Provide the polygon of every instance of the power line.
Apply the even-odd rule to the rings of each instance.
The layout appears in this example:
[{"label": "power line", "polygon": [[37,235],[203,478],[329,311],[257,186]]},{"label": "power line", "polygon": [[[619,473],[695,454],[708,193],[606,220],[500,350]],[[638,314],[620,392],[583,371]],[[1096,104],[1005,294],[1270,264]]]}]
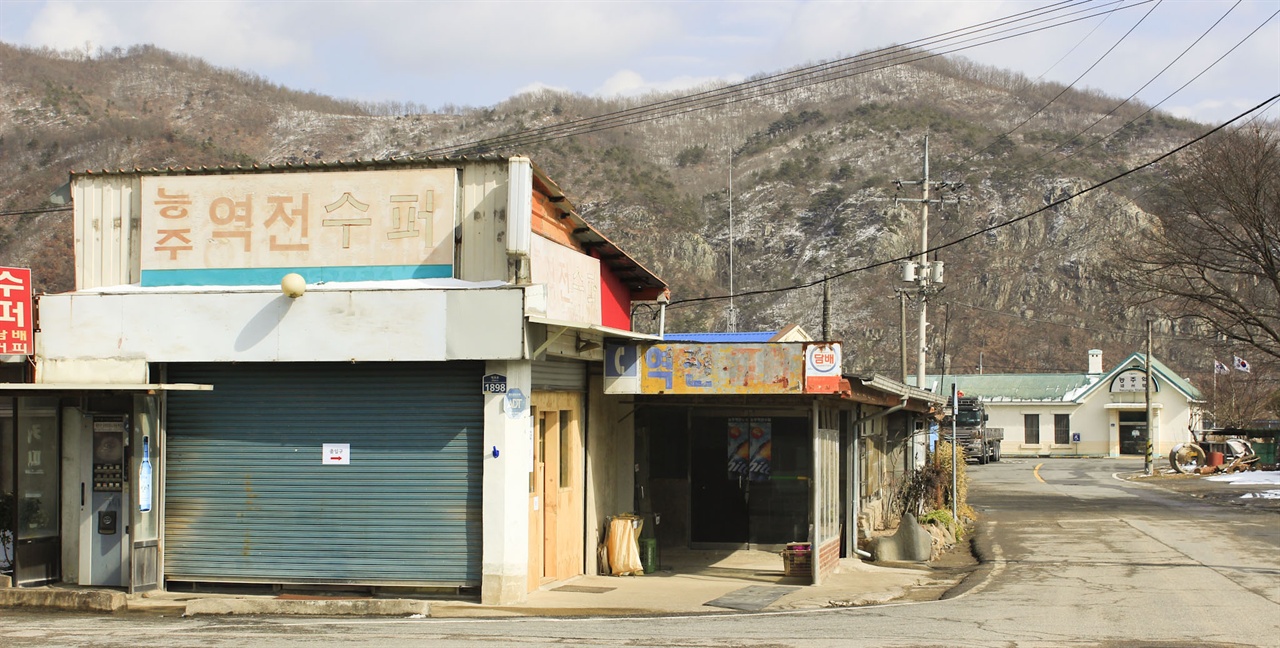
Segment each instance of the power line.
[{"label": "power line", "polygon": [[[1037,318],[1032,318],[999,310],[958,301],[946,301],[945,303],[1021,321],[1027,323],[1041,324],[1095,333],[1118,335],[1124,337],[1132,336],[1145,337],[1146,333],[1145,327],[1141,329],[1134,329],[1109,327],[1104,330],[1084,325],[1068,324]],[[1153,337],[1169,341],[1190,342],[1199,342],[1212,338],[1212,336],[1180,335],[1169,333],[1153,333]]]},{"label": "power line", "polygon": [[[1280,13],[1278,9],[1228,50],[1186,82],[1162,99],[1108,134],[1098,137],[1088,144],[1067,155],[1034,170],[1033,173],[1040,173],[1057,165],[1108,139],[1152,112],[1200,78],[1251,38]],[[1127,99],[1091,125],[1071,138],[1068,143],[1086,132],[1106,117],[1111,115],[1145,88],[1180,59],[1226,17],[1225,13],[1216,23],[1163,70],[1145,84]],[[1231,13],[1235,6],[1226,13]]]},{"label": "power line", "polygon": [[[1158,1],[1142,0],[1129,5],[1119,0],[1101,6],[1108,7],[1084,16],[1077,15],[1093,9],[1076,11],[1032,22],[1028,20],[1073,9],[1091,0],[1059,3],[903,44],[741,83],[632,108],[451,146],[445,146],[394,157],[399,158],[452,154],[538,144],[553,140],[666,118],[768,96],[835,80],[923,60],[1021,36]],[[921,51],[923,47],[971,42],[982,38],[988,40],[943,51]],[[1056,20],[1060,22],[1038,26]]]},{"label": "power line", "polygon": [[1163,0],[1159,0],[1141,18],[1105,52],[1091,65],[1074,80],[1063,88],[1059,93],[1049,100],[1042,106],[1012,128],[1004,133],[994,138],[990,144],[969,156],[961,164],[974,159],[988,150],[1001,140],[1019,129],[1040,114],[1070,90],[1094,69],[1122,43],[1159,7]]},{"label": "power line", "polygon": [[19,216],[37,214],[58,212],[65,211],[70,211],[74,208],[69,205],[65,206],[43,208],[39,208],[23,210],[5,211],[0,211],[0,216]]},{"label": "power line", "polygon": [[[1193,139],[1149,161],[1059,199],[1028,213],[980,229],[974,232],[924,250],[923,254],[935,252],[957,245],[976,237],[1017,223],[1049,210],[1139,171],[1155,165],[1215,134],[1233,123],[1279,99],[1280,94],[1277,94]],[[825,281],[914,259],[923,253],[918,251],[906,255],[853,268],[825,276],[821,279],[790,286],[736,293],[736,297],[742,297],[776,293],[813,287]],[[671,302],[668,308],[689,304],[727,299],[729,297],[721,295],[684,299]]]}]

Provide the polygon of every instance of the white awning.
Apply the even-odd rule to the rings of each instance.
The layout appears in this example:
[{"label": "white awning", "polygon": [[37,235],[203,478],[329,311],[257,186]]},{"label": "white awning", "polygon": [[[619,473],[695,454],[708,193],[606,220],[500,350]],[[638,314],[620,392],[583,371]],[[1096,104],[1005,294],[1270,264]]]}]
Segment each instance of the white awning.
[{"label": "white awning", "polygon": [[213,385],[189,383],[0,383],[0,394],[20,392],[37,392],[44,393],[51,392],[92,391],[144,391],[148,392],[163,391],[213,391]]},{"label": "white awning", "polygon": [[535,315],[527,315],[527,320],[532,323],[541,324],[553,327],[594,331],[607,337],[624,338],[636,340],[655,341],[662,341],[662,338],[656,335],[638,333],[631,331],[581,322],[563,321]]}]

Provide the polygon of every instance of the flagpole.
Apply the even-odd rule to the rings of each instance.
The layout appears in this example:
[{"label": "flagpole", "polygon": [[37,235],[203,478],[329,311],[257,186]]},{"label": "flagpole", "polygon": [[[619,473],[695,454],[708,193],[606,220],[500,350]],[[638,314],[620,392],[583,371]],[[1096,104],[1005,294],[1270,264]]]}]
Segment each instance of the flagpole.
[{"label": "flagpole", "polygon": [[1217,391],[1216,387],[1218,371],[1217,368],[1217,362],[1215,359],[1215,364],[1213,374],[1212,390],[1213,396],[1212,421],[1213,430],[1217,428],[1217,418],[1216,411],[1218,406]]}]

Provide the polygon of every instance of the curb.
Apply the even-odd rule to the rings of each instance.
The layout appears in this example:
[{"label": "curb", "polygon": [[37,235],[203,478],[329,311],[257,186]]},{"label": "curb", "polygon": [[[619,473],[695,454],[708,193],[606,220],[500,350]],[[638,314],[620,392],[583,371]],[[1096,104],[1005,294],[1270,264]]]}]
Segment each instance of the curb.
[{"label": "curb", "polygon": [[986,580],[994,568],[994,551],[989,529],[984,521],[979,520],[975,526],[974,531],[969,543],[971,553],[978,562],[978,566],[954,586],[942,595],[938,600],[947,600],[959,597],[970,591]]},{"label": "curb", "polygon": [[127,602],[125,594],[121,592],[94,590],[77,591],[77,590],[29,588],[0,588],[0,608],[10,607],[17,608],[49,608],[74,611],[114,613],[126,607]]},{"label": "curb", "polygon": [[291,600],[269,599],[226,599],[211,598],[191,600],[186,604],[184,616],[207,615],[241,615],[312,616],[429,616],[430,606],[429,602],[403,599],[363,600]]}]

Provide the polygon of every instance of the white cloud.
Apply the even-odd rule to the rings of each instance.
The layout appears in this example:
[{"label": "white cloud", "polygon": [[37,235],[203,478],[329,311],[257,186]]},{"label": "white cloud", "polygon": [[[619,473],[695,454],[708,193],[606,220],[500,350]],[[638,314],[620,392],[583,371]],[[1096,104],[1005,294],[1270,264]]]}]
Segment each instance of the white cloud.
[{"label": "white cloud", "polygon": [[735,74],[724,78],[708,76],[692,76],[682,75],[659,81],[646,81],[643,76],[633,70],[621,70],[612,75],[599,87],[590,94],[604,98],[623,97],[636,97],[655,92],[661,93],[687,91],[704,87],[710,84],[731,83],[741,81],[744,77]]},{"label": "white cloud", "polygon": [[60,50],[83,49],[87,44],[94,49],[100,46],[109,47],[122,44],[124,39],[113,17],[121,14],[72,2],[49,2],[36,14],[26,32],[26,38],[33,44]]},{"label": "white cloud", "polygon": [[59,49],[81,49],[89,42],[93,48],[153,44],[162,48],[199,57],[217,65],[259,70],[277,68],[302,63],[310,58],[309,31],[297,27],[306,23],[307,6],[300,4],[279,4],[230,1],[197,1],[177,2],[140,0],[108,3],[57,1],[47,3],[36,13],[25,35],[29,43]]},{"label": "white cloud", "polygon": [[385,64],[400,69],[420,67],[423,60],[446,59],[454,66],[485,75],[496,67],[524,70],[561,67],[576,68],[633,57],[682,30],[676,6],[666,3],[516,2],[466,2],[392,3],[348,4],[335,6],[335,11],[313,17],[313,25],[323,24],[322,31],[339,31],[374,49]]}]

